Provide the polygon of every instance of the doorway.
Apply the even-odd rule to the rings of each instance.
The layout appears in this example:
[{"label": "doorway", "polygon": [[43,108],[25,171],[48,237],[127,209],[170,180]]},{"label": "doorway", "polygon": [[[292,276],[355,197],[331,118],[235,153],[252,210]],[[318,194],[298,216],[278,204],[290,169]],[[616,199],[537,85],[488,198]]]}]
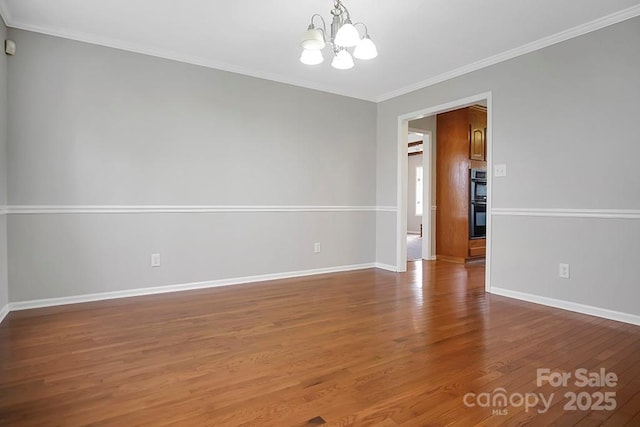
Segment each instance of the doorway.
[{"label": "doorway", "polygon": [[[435,115],[481,103],[486,102],[487,110],[486,152],[487,171],[492,171],[492,152],[491,148],[492,128],[492,114],[491,91],[464,98],[398,116],[397,137],[397,208],[398,212],[396,224],[396,271],[401,272],[407,271],[407,213],[409,208],[408,203],[408,164],[407,147],[408,143],[409,123],[435,116]],[[429,149],[430,156],[424,156],[423,169],[424,173],[423,192],[424,206],[429,206],[424,210],[425,214],[423,224],[428,224],[428,228],[423,225],[423,248],[428,249],[423,252],[428,257],[422,259],[432,259],[435,255],[435,239],[435,197],[435,161],[437,154],[435,150],[435,144],[431,143]],[[491,262],[491,187],[492,173],[488,173],[488,184],[486,224],[486,248],[485,289],[490,292]]]},{"label": "doorway", "polygon": [[412,261],[433,259],[431,248],[425,235],[430,230],[429,221],[431,208],[424,197],[424,184],[431,181],[425,179],[424,175],[425,167],[431,156],[432,127],[428,117],[421,121],[409,122],[408,146],[407,148],[408,162],[407,227],[407,260]]}]

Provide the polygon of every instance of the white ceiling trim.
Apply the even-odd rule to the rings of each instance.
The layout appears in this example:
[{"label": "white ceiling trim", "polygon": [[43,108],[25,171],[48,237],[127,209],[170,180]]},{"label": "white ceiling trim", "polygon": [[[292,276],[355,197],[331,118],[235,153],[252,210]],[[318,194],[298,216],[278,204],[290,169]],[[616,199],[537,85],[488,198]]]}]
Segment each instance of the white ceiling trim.
[{"label": "white ceiling trim", "polygon": [[376,102],[380,102],[394,98],[457,77],[509,60],[514,58],[594,31],[635,17],[640,15],[640,5],[631,7],[589,22],[555,34],[507,51],[447,72],[411,85],[381,95],[376,98]]},{"label": "white ceiling trim", "polygon": [[507,51],[398,89],[373,98],[360,93],[342,90],[329,86],[306,80],[294,79],[273,73],[242,67],[205,58],[139,44],[132,43],[117,39],[100,37],[80,32],[68,31],[62,28],[37,26],[17,21],[11,15],[6,4],[6,0],[0,0],[0,14],[8,27],[20,29],[103,46],[220,70],[316,90],[373,102],[381,102],[458,77],[543,48],[577,37],[640,15],[640,5],[633,6],[603,17]]},{"label": "white ceiling trim", "polygon": [[280,75],[238,66],[192,55],[188,55],[166,49],[161,49],[150,46],[133,43],[113,38],[106,38],[80,32],[70,31],[61,28],[45,27],[24,23],[14,19],[9,12],[5,0],[0,0],[0,13],[3,17],[7,26],[13,28],[49,35],[63,38],[122,50],[181,62],[234,73],[267,80],[320,91],[367,101],[376,102],[373,98],[355,92],[340,90],[334,87],[320,84],[311,81],[294,79]]}]

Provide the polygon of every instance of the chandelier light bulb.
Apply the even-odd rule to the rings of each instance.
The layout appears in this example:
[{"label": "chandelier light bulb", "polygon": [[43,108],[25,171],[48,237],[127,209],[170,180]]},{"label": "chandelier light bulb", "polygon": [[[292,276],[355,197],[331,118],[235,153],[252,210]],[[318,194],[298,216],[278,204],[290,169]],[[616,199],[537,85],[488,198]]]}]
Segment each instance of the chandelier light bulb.
[{"label": "chandelier light bulb", "polygon": [[353,58],[347,50],[341,49],[335,55],[331,65],[337,69],[344,70],[348,69],[353,68],[354,64]]},{"label": "chandelier light bulb", "polygon": [[355,46],[359,43],[360,39],[360,35],[354,25],[348,20],[340,27],[335,37],[335,44],[339,46],[347,47],[351,47]]},{"label": "chandelier light bulb", "polygon": [[368,35],[364,35],[366,36],[360,40],[355,49],[353,55],[356,59],[366,60],[375,58],[378,54],[377,49],[375,45]]},{"label": "chandelier light bulb", "polygon": [[303,64],[308,65],[316,65],[322,63],[324,60],[321,50],[304,49],[301,55],[300,60]]}]

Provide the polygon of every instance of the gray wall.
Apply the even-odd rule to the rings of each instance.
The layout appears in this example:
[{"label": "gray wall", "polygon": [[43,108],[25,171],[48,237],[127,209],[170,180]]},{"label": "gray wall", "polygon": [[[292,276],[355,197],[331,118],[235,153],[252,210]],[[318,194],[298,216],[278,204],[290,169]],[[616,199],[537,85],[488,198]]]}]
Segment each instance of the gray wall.
[{"label": "gray wall", "polygon": [[[376,107],[373,103],[74,41],[11,29],[10,35],[18,44],[18,54],[9,63],[9,205],[118,205],[301,206],[300,212],[65,214],[12,214],[8,216],[10,301],[18,301],[368,263],[375,262],[375,212],[372,208],[346,211],[313,212],[308,206],[375,206],[376,138]],[[162,267],[150,268],[149,258],[154,251],[162,255]],[[322,253],[313,254],[313,242],[322,243]]]},{"label": "gray wall", "polygon": [[[638,72],[640,62],[640,34],[640,18],[634,19],[376,105],[366,102],[146,56],[12,29],[9,34],[18,44],[18,55],[9,60],[8,205],[199,205],[392,206],[396,205],[397,116],[487,91],[493,92],[493,163],[507,163],[509,176],[493,180],[493,206],[504,209],[640,209],[640,182],[636,175],[640,144],[634,122],[640,116]],[[8,220],[10,301],[19,301],[365,263],[395,264],[396,213],[364,209],[320,211],[302,208],[299,212],[66,214],[10,214]],[[638,315],[640,236],[639,220],[538,217],[493,215],[492,286]],[[571,262],[572,278],[568,282],[557,279],[557,263]],[[149,268],[149,254],[162,253],[163,267]],[[320,240],[323,253],[313,254],[312,245]]]},{"label": "gray wall", "polygon": [[[4,52],[4,41],[7,36],[7,29],[1,17],[0,20],[0,42],[2,45],[2,53],[0,53],[0,211],[2,211],[7,203],[7,165],[6,161],[7,141],[7,58]],[[0,311],[8,304],[8,285],[7,262],[7,237],[6,216],[4,212],[0,212]]]},{"label": "gray wall", "polygon": [[[640,157],[640,141],[636,123],[640,115],[640,17],[629,20],[466,75],[378,104],[377,200],[379,205],[396,205],[396,146],[398,116],[489,91],[493,93],[493,164],[507,163],[508,176],[493,180],[493,207],[505,209],[640,209],[640,182],[637,164]],[[640,274],[640,221],[597,218],[554,217],[538,218],[527,216],[493,215],[492,286],[636,315],[640,315],[638,278]],[[380,263],[395,264],[396,219],[394,212],[379,212],[377,223],[377,258]],[[560,262],[571,263],[571,280],[557,280],[558,266]]]}]

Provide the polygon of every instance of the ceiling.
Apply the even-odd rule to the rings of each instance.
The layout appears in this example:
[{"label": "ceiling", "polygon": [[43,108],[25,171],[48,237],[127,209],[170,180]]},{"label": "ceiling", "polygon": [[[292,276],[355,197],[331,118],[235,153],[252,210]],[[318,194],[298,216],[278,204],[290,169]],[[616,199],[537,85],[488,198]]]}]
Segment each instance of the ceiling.
[{"label": "ceiling", "polygon": [[328,22],[333,0],[180,0],[0,0],[0,12],[9,26],[177,60],[372,101],[381,101],[602,27],[640,14],[640,0],[408,0],[384,2],[380,0],[342,0],[350,11],[354,22],[361,21],[368,25],[370,35],[378,47],[379,57],[369,61],[357,61],[354,69],[342,71],[333,69],[325,52],[325,63],[317,66],[305,66],[298,61],[301,49],[299,43],[313,13],[320,13]]}]

